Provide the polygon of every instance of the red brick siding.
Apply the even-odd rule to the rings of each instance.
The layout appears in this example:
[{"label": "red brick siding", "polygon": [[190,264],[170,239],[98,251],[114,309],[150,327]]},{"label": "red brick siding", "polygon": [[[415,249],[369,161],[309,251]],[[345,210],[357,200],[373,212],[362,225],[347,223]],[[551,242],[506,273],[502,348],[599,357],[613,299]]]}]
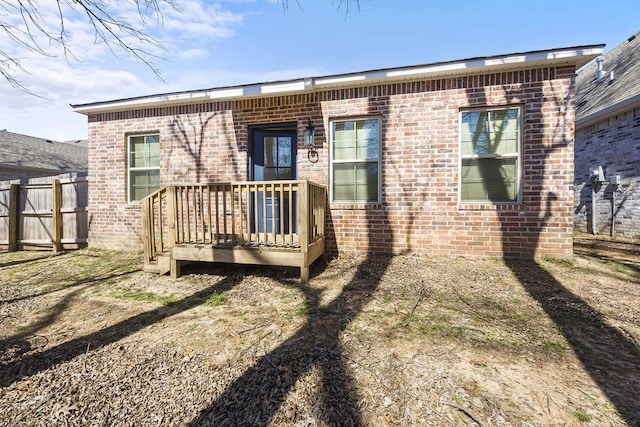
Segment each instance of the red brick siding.
[{"label": "red brick siding", "polygon": [[[574,111],[573,68],[545,68],[536,70],[322,91],[305,94],[101,114],[89,117],[89,165],[91,173],[90,211],[92,215],[90,243],[99,247],[140,249],[141,211],[138,204],[127,204],[126,161],[126,134],[155,131],[160,133],[162,158],[161,182],[245,180],[247,175],[248,129],[253,125],[294,122],[298,124],[298,177],[329,185],[329,124],[331,119],[371,115],[381,117],[382,204],[331,204],[329,212],[327,236],[332,251],[410,252],[473,256],[570,256],[572,252],[573,159]],[[459,112],[463,107],[521,105],[523,109],[524,137],[522,203],[517,205],[458,204],[459,132]],[[316,126],[317,163],[310,162],[303,144],[303,131],[310,117]],[[179,123],[185,131],[195,157],[187,149]]]}]

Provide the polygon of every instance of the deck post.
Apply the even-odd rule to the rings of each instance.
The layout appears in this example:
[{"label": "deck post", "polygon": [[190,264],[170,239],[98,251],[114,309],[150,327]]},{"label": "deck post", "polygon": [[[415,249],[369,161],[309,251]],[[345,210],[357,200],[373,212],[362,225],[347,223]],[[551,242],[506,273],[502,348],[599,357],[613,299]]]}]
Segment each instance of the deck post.
[{"label": "deck post", "polygon": [[61,213],[62,205],[62,194],[60,180],[54,179],[52,182],[52,239],[53,253],[57,253],[61,251],[62,247],[62,243],[61,243],[63,231],[62,212]]},{"label": "deck post", "polygon": [[301,182],[298,187],[298,202],[299,206],[298,227],[300,248],[302,257],[302,261],[300,267],[300,279],[301,283],[307,283],[309,279],[309,261],[308,263],[309,237],[309,181],[306,180]]},{"label": "deck post", "polygon": [[152,210],[150,206],[152,202],[150,204],[151,197],[146,198],[143,204],[143,231],[144,235],[143,240],[143,245],[144,263],[145,265],[149,264],[154,254],[152,254],[153,249],[152,248],[149,240],[151,235],[154,231],[150,229],[151,225],[149,219],[152,214]]},{"label": "deck post", "polygon": [[169,248],[173,248],[176,244],[177,238],[176,234],[177,232],[177,204],[176,187],[172,185],[167,187],[167,211],[168,233],[168,244]]},{"label": "deck post", "polygon": [[170,277],[173,279],[177,279],[181,274],[181,269],[183,262],[183,261],[178,260],[174,259],[172,254],[170,265]]},{"label": "deck post", "polygon": [[17,251],[18,247],[19,223],[18,219],[19,215],[19,184],[11,184],[10,187],[9,216],[9,220],[8,251],[13,252]]},{"label": "deck post", "polygon": [[170,277],[174,279],[178,278],[181,273],[181,266],[182,262],[173,258],[173,249],[176,245],[178,239],[177,232],[177,190],[175,186],[172,185],[167,187],[167,209],[168,231],[168,244],[170,252]]},{"label": "deck post", "polygon": [[309,280],[310,270],[309,266],[305,266],[307,267],[300,267],[300,282],[303,284],[307,284]]}]

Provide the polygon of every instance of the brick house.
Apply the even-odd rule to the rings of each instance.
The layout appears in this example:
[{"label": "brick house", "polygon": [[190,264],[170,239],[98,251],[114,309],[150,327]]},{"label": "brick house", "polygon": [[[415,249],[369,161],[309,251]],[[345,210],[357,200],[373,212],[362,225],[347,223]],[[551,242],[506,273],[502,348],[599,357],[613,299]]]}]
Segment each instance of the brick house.
[{"label": "brick house", "polygon": [[[603,52],[601,45],[564,48],[301,79],[146,96],[72,106],[75,111],[88,116],[91,221],[90,246],[139,250],[144,245],[143,208],[137,201],[166,184],[276,180],[311,180],[327,189],[321,228],[329,252],[412,253],[474,256],[521,257],[537,256],[572,257],[573,203],[574,71]],[[255,194],[270,194],[248,189],[249,206],[271,208]],[[242,198],[242,185],[233,188],[230,205]],[[214,194],[219,188],[198,189],[193,194]],[[214,226],[213,220],[204,225],[206,214],[202,218],[204,233]],[[158,214],[147,217],[146,222],[156,222]],[[287,207],[278,211],[287,217]],[[192,208],[198,210],[203,197]],[[196,259],[212,259],[210,254]]]},{"label": "brick house", "polygon": [[[576,79],[576,102],[575,195],[575,231],[612,235],[640,240],[640,77],[640,33],[637,33],[601,57],[585,66],[578,73]],[[593,171],[602,168],[604,181],[599,182]]]}]

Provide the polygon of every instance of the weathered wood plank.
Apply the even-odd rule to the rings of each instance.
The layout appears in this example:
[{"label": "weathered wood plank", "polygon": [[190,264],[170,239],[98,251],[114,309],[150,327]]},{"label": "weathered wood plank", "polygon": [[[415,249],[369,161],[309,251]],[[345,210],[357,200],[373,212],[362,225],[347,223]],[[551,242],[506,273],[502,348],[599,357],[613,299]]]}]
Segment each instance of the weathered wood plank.
[{"label": "weathered wood plank", "polygon": [[168,244],[169,248],[175,247],[178,237],[179,239],[178,225],[176,224],[177,220],[177,201],[176,199],[177,195],[175,186],[167,187],[166,200],[167,198],[167,209],[168,237]]},{"label": "weathered wood plank", "polygon": [[10,252],[17,251],[18,234],[19,196],[20,193],[18,184],[11,184],[10,189],[9,214],[8,243],[8,251]]},{"label": "weathered wood plank", "polygon": [[153,247],[152,240],[152,236],[155,231],[150,223],[150,218],[153,214],[151,206],[153,203],[153,198],[148,198],[143,201],[142,205],[143,215],[143,256],[144,264],[150,264],[154,257],[155,248]]},{"label": "weathered wood plank", "polygon": [[57,253],[62,250],[61,241],[63,234],[63,228],[62,215],[60,211],[62,206],[62,191],[60,181],[56,179],[52,181],[51,192],[52,190],[52,244],[53,252]]},{"label": "weathered wood plank", "polygon": [[309,185],[300,185],[298,191],[298,196],[299,198],[298,202],[299,216],[298,214],[299,228],[298,232],[303,261],[301,266],[309,266],[308,257],[308,247],[310,242],[309,235]]},{"label": "weathered wood plank", "polygon": [[180,246],[172,248],[172,258],[176,260],[232,263],[262,265],[272,265],[298,267],[302,265],[303,259],[299,250],[291,249],[258,248],[238,247],[181,247]]}]

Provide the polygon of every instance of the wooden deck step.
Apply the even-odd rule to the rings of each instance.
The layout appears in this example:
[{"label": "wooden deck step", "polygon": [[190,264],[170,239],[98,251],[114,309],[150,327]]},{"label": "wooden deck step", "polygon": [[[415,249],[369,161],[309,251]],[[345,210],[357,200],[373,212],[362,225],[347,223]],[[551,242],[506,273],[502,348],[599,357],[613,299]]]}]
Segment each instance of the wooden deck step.
[{"label": "wooden deck step", "polygon": [[156,260],[149,263],[144,263],[143,269],[145,272],[156,273],[162,275],[170,273],[171,256],[168,252],[164,254],[157,255]]}]

